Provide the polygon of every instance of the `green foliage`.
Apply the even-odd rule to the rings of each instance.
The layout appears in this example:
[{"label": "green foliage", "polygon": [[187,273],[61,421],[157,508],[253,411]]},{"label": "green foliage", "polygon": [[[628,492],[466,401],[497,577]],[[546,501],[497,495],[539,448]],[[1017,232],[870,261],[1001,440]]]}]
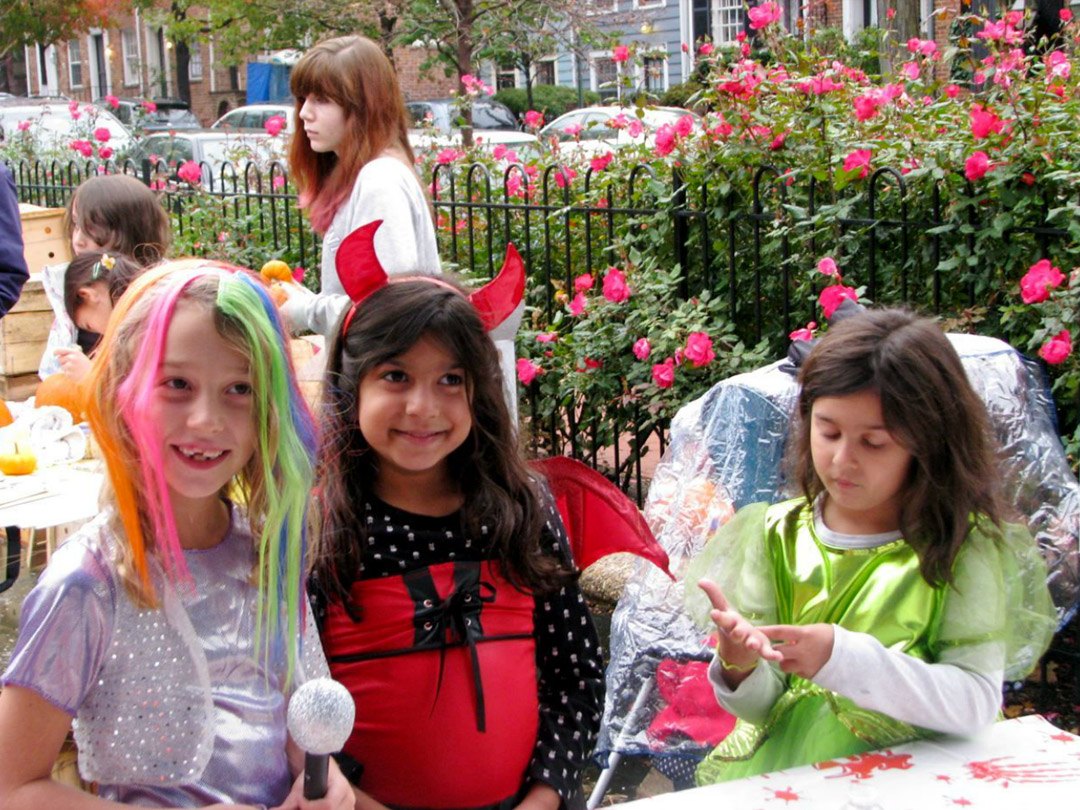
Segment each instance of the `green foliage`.
[{"label": "green foliage", "polygon": [[[548,85],[534,85],[533,90],[533,109],[544,114],[545,120],[549,121],[570,110],[599,103],[600,97],[598,93],[590,90],[583,91],[584,104],[579,103],[579,94],[576,88]],[[529,109],[527,94],[525,88],[508,88],[497,92],[494,98],[504,104],[520,117]]]}]

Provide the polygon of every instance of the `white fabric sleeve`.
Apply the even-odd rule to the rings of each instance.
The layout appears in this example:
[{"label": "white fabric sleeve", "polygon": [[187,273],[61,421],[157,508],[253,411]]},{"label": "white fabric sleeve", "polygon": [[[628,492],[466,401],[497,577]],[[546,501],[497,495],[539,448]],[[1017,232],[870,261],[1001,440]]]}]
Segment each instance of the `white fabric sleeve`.
[{"label": "white fabric sleeve", "polygon": [[332,339],[335,327],[345,311],[350,305],[350,300],[347,295],[313,294],[309,296],[297,296],[289,298],[281,307],[281,311],[291,332],[294,334],[305,331],[311,331],[326,337],[328,341]]},{"label": "white fabric sleeve", "polygon": [[[1003,670],[1000,665],[995,668],[977,669],[955,663],[960,657],[970,662],[973,650],[961,647],[943,650],[938,663],[928,663],[900,651],[887,648],[871,635],[847,630],[834,624],[834,645],[831,657],[812,680],[819,685],[851,699],[859,706],[929,730],[956,735],[969,735],[992,723],[1000,707]],[[1001,645],[995,642],[986,642],[985,660],[1001,659]]]},{"label": "white fabric sleeve", "polygon": [[718,702],[725,710],[750,723],[760,724],[765,721],[773,705],[786,688],[786,678],[782,673],[762,660],[751,674],[732,691],[723,680],[720,659],[715,653],[708,671],[708,676]]}]

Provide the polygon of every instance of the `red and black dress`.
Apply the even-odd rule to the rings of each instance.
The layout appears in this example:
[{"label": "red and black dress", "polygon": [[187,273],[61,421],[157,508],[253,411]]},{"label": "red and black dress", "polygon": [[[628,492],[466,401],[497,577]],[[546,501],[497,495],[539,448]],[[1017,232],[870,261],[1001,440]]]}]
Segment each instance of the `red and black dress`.
[{"label": "red and black dress", "polygon": [[[464,536],[458,514],[436,518],[405,512],[372,498],[365,505],[366,533],[362,572],[351,593],[362,619],[354,622],[343,606],[313,594],[331,675],[349,689],[356,702],[356,723],[343,752],[364,767],[356,785],[384,804],[399,808],[487,808],[513,805],[535,781],[547,783],[568,803],[580,788],[580,773],[595,742],[603,702],[603,670],[597,635],[577,585],[540,598],[512,587],[496,561],[486,559],[485,539]],[[568,559],[567,542],[559,515],[551,505],[546,513],[544,551]]]}]

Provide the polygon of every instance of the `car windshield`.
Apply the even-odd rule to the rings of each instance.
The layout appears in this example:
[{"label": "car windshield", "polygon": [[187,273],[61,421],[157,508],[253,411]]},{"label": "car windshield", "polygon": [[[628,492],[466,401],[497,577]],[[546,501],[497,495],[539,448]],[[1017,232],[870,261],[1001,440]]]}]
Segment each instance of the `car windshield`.
[{"label": "car windshield", "polygon": [[517,129],[517,123],[513,115],[508,109],[486,104],[476,104],[473,109],[473,124],[475,128],[498,129]]}]

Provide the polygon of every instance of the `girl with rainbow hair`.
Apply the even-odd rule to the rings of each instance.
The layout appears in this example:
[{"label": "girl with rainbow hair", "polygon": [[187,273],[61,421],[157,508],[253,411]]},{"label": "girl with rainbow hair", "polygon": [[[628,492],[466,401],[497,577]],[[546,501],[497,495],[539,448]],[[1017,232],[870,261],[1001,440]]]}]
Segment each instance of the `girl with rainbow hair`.
[{"label": "girl with rainbow hair", "polygon": [[[325,800],[301,800],[303,755],[286,734],[286,707],[295,686],[328,672],[302,588],[306,541],[306,506],[312,480],[316,439],[312,418],[295,383],[280,317],[263,284],[245,271],[196,259],[166,264],[137,278],[118,303],[91,371],[88,413],[108,471],[102,513],[60,547],[23,605],[19,638],[0,692],[0,806],[86,808],[128,804],[163,807],[351,808],[354,796],[335,767]],[[81,776],[97,785],[97,797],[51,781],[50,772],[73,719]]]}]

